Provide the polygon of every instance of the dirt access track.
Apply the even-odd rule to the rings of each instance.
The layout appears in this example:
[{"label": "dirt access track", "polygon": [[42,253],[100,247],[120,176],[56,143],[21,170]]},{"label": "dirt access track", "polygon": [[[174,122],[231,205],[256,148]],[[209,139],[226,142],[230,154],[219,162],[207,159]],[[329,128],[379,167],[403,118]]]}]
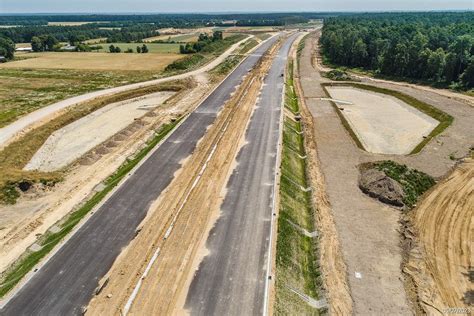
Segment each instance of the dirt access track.
[{"label": "dirt access track", "polygon": [[[468,104],[435,92],[399,84],[373,82],[369,84],[402,92],[434,106],[454,117],[454,123],[441,134],[433,138],[422,150],[419,154],[406,156],[372,154],[358,148],[344,127],[333,106],[328,101],[320,100],[327,97],[320,84],[329,80],[321,77],[317,65],[317,32],[308,37],[300,59],[300,82],[305,101],[311,113],[317,154],[319,160],[330,209],[329,213],[334,219],[337,234],[322,235],[322,244],[326,244],[323,239],[339,237],[344,262],[347,270],[346,276],[352,299],[354,313],[366,315],[394,314],[401,315],[409,315],[413,310],[405,290],[404,280],[405,276],[401,271],[402,257],[402,250],[400,246],[400,212],[368,197],[362,193],[358,187],[359,170],[358,166],[363,163],[390,159],[420,170],[436,177],[443,177],[457,164],[450,156],[462,157],[467,155],[472,144],[474,109]],[[338,292],[337,288],[332,291],[328,289],[329,294]],[[330,271],[335,268],[327,266],[325,270]],[[331,278],[331,274],[324,276]]]},{"label": "dirt access track", "polygon": [[31,130],[58,115],[64,110],[71,106],[100,97],[116,93],[153,85],[174,80],[184,79],[204,73],[212,69],[221,63],[237,49],[243,43],[254,36],[249,36],[233,45],[225,52],[208,64],[196,70],[186,73],[178,75],[118,87],[97,91],[74,97],[55,103],[35,111],[26,115],[9,125],[0,129],[0,149],[27,130]]}]

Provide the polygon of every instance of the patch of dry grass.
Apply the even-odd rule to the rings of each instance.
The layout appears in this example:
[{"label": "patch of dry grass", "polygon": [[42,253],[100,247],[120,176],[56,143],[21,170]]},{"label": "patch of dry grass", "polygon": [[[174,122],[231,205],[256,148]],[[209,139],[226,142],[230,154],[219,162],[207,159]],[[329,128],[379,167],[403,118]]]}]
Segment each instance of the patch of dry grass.
[{"label": "patch of dry grass", "polygon": [[[43,52],[41,53],[30,53],[27,57],[35,57],[26,59],[0,64],[0,69],[17,68],[42,69],[62,69],[89,70],[102,71],[100,70],[154,71],[158,72],[163,70],[169,64],[183,56],[177,53],[161,53],[133,54],[117,53],[119,54],[88,52]],[[109,44],[104,44],[103,46],[108,49]],[[132,47],[135,47],[140,44],[134,43]]]},{"label": "patch of dry grass", "polygon": [[155,73],[150,71],[105,71],[101,72],[76,70],[34,69],[15,69],[1,69],[0,74],[0,128],[14,121],[19,117],[45,106],[67,98],[89,92],[113,87],[143,81],[150,80],[154,78]]}]

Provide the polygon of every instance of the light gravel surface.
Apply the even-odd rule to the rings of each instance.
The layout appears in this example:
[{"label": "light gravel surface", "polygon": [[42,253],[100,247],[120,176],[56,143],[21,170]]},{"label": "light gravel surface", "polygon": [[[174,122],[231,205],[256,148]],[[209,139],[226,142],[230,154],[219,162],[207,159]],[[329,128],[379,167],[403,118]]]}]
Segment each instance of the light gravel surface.
[{"label": "light gravel surface", "polygon": [[174,94],[174,92],[158,92],[146,96],[110,104],[56,131],[50,136],[39,150],[35,154],[25,168],[25,170],[53,171],[66,166],[89,151],[90,150],[108,139],[130,124],[150,111],[160,105]]},{"label": "light gravel surface", "polygon": [[338,104],[342,113],[361,142],[366,150],[372,153],[389,154],[408,154],[423,140],[423,136],[428,136],[433,129],[439,124],[439,122],[402,101],[394,97],[351,87],[326,87],[331,96],[337,99],[351,102],[352,104]]}]

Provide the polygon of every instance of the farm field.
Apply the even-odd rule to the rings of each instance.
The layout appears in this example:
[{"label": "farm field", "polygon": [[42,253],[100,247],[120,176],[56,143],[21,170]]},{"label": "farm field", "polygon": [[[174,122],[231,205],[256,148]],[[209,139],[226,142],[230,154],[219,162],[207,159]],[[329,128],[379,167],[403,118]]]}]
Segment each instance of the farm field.
[{"label": "farm field", "polygon": [[[69,70],[21,68],[2,68],[0,72],[0,128],[12,122],[22,115],[26,114],[49,104],[74,96],[93,91],[131,83],[143,81],[152,79],[156,73],[151,71],[105,71]],[[73,55],[68,53],[58,53],[62,55]],[[149,56],[156,56],[154,53]],[[37,60],[36,58],[29,61]]]},{"label": "farm field", "polygon": [[[33,53],[23,56],[28,56],[29,58],[2,64],[0,65],[0,69],[16,68],[39,69],[64,69],[87,70],[94,70],[98,71],[105,70],[111,70],[161,71],[169,64],[178,59],[183,57],[182,55],[171,53],[127,54],[123,53],[118,54],[89,52],[85,53],[44,52],[46,53]],[[136,48],[137,44],[125,44]],[[150,50],[154,48],[149,47]]]},{"label": "farm field", "polygon": [[[179,53],[179,44],[171,43],[146,43],[150,53],[167,54]],[[98,52],[109,52],[109,45],[113,45],[120,48],[123,52],[129,48],[131,48],[136,54],[136,47],[144,45],[141,43],[103,43],[99,44],[104,48]]]},{"label": "farm field", "polygon": [[366,150],[372,153],[391,154],[409,154],[440,122],[423,113],[402,101],[394,97],[346,86],[327,86],[326,88],[332,97],[342,102],[335,101],[340,111]]}]

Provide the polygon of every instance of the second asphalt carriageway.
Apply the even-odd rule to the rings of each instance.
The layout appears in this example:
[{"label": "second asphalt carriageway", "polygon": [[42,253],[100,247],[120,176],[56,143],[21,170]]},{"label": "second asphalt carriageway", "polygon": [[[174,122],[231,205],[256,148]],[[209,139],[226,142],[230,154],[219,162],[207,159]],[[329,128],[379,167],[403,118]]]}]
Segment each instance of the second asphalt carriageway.
[{"label": "second asphalt carriageway", "polygon": [[173,175],[181,166],[181,162],[193,152],[198,142],[205,134],[207,129],[214,121],[218,113],[247,73],[252,69],[263,54],[278,40],[278,35],[266,41],[241,63],[200,105],[148,158],[113,194],[91,217],[31,278],[0,310],[0,315],[79,315],[91,299],[100,279],[106,274],[121,251],[134,237],[138,226],[144,218],[150,206],[173,179]]},{"label": "second asphalt carriageway", "polygon": [[281,127],[280,122],[284,81],[283,75],[287,61],[287,57],[292,44],[299,34],[292,35],[285,41],[266,76],[259,100],[246,132],[246,143],[241,149],[237,157],[238,164],[231,176],[227,185],[227,192],[221,208],[221,215],[209,235],[206,246],[210,254],[203,259],[191,283],[184,308],[192,315],[256,315],[265,314],[266,290],[266,280],[268,264],[268,251],[270,244],[270,227],[272,219],[278,144]]}]

